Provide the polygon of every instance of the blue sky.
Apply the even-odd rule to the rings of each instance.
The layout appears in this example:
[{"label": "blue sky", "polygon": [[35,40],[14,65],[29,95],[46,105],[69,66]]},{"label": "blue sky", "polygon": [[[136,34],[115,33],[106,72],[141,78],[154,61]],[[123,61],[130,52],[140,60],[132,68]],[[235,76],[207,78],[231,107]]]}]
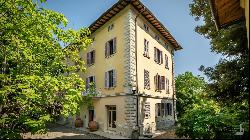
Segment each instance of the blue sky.
[{"label": "blue sky", "polygon": [[[175,53],[175,75],[183,73],[186,71],[190,71],[194,74],[204,76],[198,69],[200,65],[209,66],[214,66],[218,61],[220,56],[212,52],[211,53],[209,41],[194,31],[195,26],[202,23],[194,20],[194,17],[190,16],[189,5],[191,2],[191,0],[141,0],[143,3],[158,19],[170,32],[181,45],[183,49]],[[87,27],[94,21],[104,12],[114,4],[118,0],[47,0],[47,3],[42,4],[41,6],[47,9],[50,9],[65,15],[69,22],[68,26],[74,29],[78,29],[82,27]]]}]

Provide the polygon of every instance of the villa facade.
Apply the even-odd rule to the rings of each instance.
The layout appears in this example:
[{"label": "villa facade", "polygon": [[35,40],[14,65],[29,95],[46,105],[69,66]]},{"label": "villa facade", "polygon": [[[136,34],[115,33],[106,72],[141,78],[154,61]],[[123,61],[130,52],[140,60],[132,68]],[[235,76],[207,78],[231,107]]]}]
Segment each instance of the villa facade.
[{"label": "villa facade", "polygon": [[93,43],[85,50],[80,52],[83,59],[86,60],[86,67],[87,69],[85,73],[80,73],[80,76],[85,80],[86,86],[86,90],[82,96],[88,95],[89,84],[94,82],[95,91],[99,94],[93,98],[93,107],[81,106],[80,116],[83,121],[84,127],[88,128],[88,123],[93,120],[97,122],[100,130],[107,131],[111,131],[117,134],[128,137],[130,136],[134,127],[138,124],[139,126],[141,135],[150,131],[153,133],[157,130],[162,129],[166,129],[174,124],[176,120],[176,101],[174,81],[174,53],[182,48],[168,31],[144,5],[138,0],[120,0],[104,13],[89,27],[92,32],[91,36]]}]

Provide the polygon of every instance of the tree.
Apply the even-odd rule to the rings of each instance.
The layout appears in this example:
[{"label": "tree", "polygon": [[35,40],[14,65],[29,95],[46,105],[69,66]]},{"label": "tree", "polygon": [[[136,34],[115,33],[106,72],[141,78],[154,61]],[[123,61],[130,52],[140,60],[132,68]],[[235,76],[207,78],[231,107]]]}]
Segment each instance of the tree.
[{"label": "tree", "polygon": [[[239,124],[243,124],[245,131],[244,135],[248,138],[249,124],[249,84],[249,51],[247,48],[247,37],[245,23],[243,22],[239,22],[226,28],[217,31],[214,22],[213,16],[212,16],[208,0],[194,0],[190,5],[190,14],[195,17],[195,20],[204,20],[203,24],[196,27],[195,31],[210,40],[211,50],[216,53],[219,53],[223,56],[215,67],[207,67],[201,66],[200,69],[208,78],[210,82],[208,85],[207,95],[212,98],[207,98],[207,100],[216,101],[217,106],[221,107],[217,113],[213,108],[211,103],[207,108],[202,109],[202,104],[198,104],[198,108],[193,107],[186,111],[186,113],[180,121],[181,127],[185,127],[188,128],[192,126],[199,128],[200,132],[211,134],[211,138],[223,138],[232,137],[234,134],[233,128],[235,129],[239,127]],[[201,121],[209,118],[210,117],[214,118],[211,120],[218,120],[226,123],[222,124],[214,125],[214,129],[210,131],[205,127],[200,127],[199,122],[210,125],[210,122]],[[185,134],[195,138],[200,138],[200,135],[192,135],[195,134],[187,129],[182,129],[179,134]],[[209,107],[213,112],[204,113]],[[222,113],[224,117],[217,117],[218,113]],[[235,116],[228,120],[226,116]],[[229,128],[231,129],[224,129],[224,127]],[[190,123],[186,122],[184,121],[190,121]],[[192,116],[198,116],[193,118]],[[219,133],[213,131],[215,130]]]},{"label": "tree", "polygon": [[175,79],[176,91],[176,96],[178,99],[176,105],[178,113],[178,117],[181,117],[185,112],[187,110],[194,104],[200,101],[201,96],[205,96],[206,83],[205,82],[203,78],[198,76],[194,76],[191,72],[186,72],[183,74],[178,75]]},{"label": "tree", "polygon": [[210,90],[214,91],[212,95],[216,100],[227,105],[231,105],[232,101],[234,103],[240,103],[244,100],[248,99],[249,95],[249,87],[248,83],[249,75],[249,51],[247,48],[247,36],[246,27],[244,22],[239,22],[226,28],[217,31],[214,22],[213,16],[212,16],[208,0],[194,0],[190,5],[190,14],[195,17],[195,20],[203,20],[204,24],[200,25],[195,28],[195,31],[210,40],[211,48],[212,52],[220,53],[223,57],[218,63],[215,67],[207,67],[201,66],[200,71],[201,69],[211,82],[211,84],[209,84]]},{"label": "tree", "polygon": [[208,96],[210,94],[209,88],[207,88],[207,84],[202,77],[198,76],[194,76],[191,72],[186,72],[183,74],[181,74],[176,77],[176,90],[177,102],[178,120],[177,124],[176,133],[179,137],[183,137],[183,136],[195,139],[196,138],[216,139],[221,138],[234,138],[234,134],[239,130],[239,125],[242,124],[245,129],[245,131],[249,132],[249,127],[247,122],[245,121],[247,116],[242,110],[247,109],[248,105],[246,101],[239,106],[238,104],[233,104],[229,107],[225,107],[221,106],[221,103],[217,102],[215,99]]},{"label": "tree", "polygon": [[[63,30],[67,25],[67,19],[61,14],[38,7],[38,2],[31,0],[0,0],[0,138],[21,138],[21,133],[26,132],[38,133],[45,131],[45,124],[60,115],[64,115],[75,114],[79,108],[79,104],[82,100],[81,92],[85,89],[84,82],[76,73],[85,70],[84,61],[79,56],[79,51],[85,48],[92,41],[88,37],[90,33],[89,29],[83,28],[77,31],[71,29]],[[66,63],[68,58],[73,62],[69,65]],[[63,49],[66,45],[67,47]]]}]

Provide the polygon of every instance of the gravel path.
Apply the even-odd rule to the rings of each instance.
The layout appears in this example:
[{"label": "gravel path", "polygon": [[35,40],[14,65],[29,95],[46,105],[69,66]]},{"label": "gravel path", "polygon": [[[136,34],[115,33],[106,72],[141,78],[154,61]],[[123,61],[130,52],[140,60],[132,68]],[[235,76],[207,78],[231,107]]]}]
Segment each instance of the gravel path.
[{"label": "gravel path", "polygon": [[26,139],[107,139],[107,138],[93,134],[90,134],[90,133],[77,130],[60,125],[56,124],[51,124],[47,126],[49,130],[48,130],[47,134],[39,134],[31,135],[31,133],[27,133],[23,135],[23,138]]}]

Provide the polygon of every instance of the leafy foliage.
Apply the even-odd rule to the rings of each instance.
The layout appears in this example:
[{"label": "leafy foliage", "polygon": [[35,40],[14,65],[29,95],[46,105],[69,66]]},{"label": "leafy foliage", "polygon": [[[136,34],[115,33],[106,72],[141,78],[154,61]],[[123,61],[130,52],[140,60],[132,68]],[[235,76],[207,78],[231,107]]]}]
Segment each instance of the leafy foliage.
[{"label": "leafy foliage", "polygon": [[181,117],[185,112],[185,110],[187,110],[194,104],[200,101],[201,96],[202,96],[206,95],[204,94],[206,86],[206,84],[203,78],[194,76],[191,72],[186,72],[183,74],[178,75],[175,79],[176,91],[176,95],[178,99],[176,105],[178,113],[178,117]]},{"label": "leafy foliage", "polygon": [[[44,132],[46,122],[52,121],[56,116],[63,115],[75,114],[79,108],[79,105],[82,101],[81,92],[85,89],[84,82],[76,73],[85,70],[84,62],[79,56],[79,50],[84,49],[87,45],[91,43],[91,39],[88,38],[90,31],[84,28],[77,31],[71,29],[63,30],[67,25],[67,20],[62,14],[40,8],[36,5],[39,3],[31,0],[0,0],[0,138],[21,138],[20,133],[27,132]],[[69,46],[64,49],[61,48],[64,46]],[[65,63],[70,60],[71,64]]]},{"label": "leafy foliage", "polygon": [[[208,0],[194,0],[190,5],[190,14],[195,17],[195,20],[203,20],[204,24],[200,25],[195,28],[195,31],[210,40],[211,48],[212,52],[220,53],[223,57],[215,67],[209,67],[201,66],[200,69],[207,76],[211,83],[206,84],[205,96],[201,98],[198,96],[199,101],[185,108],[183,115],[179,119],[179,126],[176,133],[180,136],[187,136],[193,138],[234,138],[235,131],[239,131],[239,125],[242,124],[245,131],[244,138],[248,137],[249,127],[249,87],[248,83],[249,73],[249,53],[247,41],[246,27],[244,22],[239,22],[218,31],[215,26],[213,17],[210,8]],[[185,94],[188,98],[189,92],[187,91],[180,91],[186,86],[184,82],[179,86],[180,90],[177,88],[177,97],[179,92]],[[181,100],[185,100],[186,97],[182,95]],[[195,96],[191,98],[197,99]],[[186,102],[179,102],[182,104]]]},{"label": "leafy foliage", "polygon": [[207,67],[201,66],[200,70],[204,72],[212,83],[209,86],[210,90],[214,91],[212,96],[218,101],[222,102],[229,105],[233,102],[240,102],[245,99],[248,99],[249,95],[249,87],[248,83],[249,75],[249,51],[247,47],[247,38],[245,22],[239,22],[226,28],[217,31],[215,25],[213,17],[210,8],[208,0],[193,0],[190,6],[191,15],[195,17],[195,20],[203,20],[204,24],[196,27],[195,31],[198,33],[211,40],[211,50],[215,52],[224,55],[215,67]]},{"label": "leafy foliage", "polygon": [[176,83],[177,105],[177,109],[179,113],[178,116],[178,126],[176,130],[176,134],[181,137],[183,136],[193,138],[204,138],[208,139],[227,138],[234,138],[234,134],[239,131],[239,125],[242,124],[244,128],[248,133],[249,129],[249,121],[246,121],[248,115],[246,111],[244,111],[248,108],[248,104],[246,101],[240,104],[235,103],[228,107],[224,107],[218,102],[209,96],[210,92],[209,89],[206,88],[207,84],[202,77],[196,76],[189,72],[178,75],[176,78]]}]

